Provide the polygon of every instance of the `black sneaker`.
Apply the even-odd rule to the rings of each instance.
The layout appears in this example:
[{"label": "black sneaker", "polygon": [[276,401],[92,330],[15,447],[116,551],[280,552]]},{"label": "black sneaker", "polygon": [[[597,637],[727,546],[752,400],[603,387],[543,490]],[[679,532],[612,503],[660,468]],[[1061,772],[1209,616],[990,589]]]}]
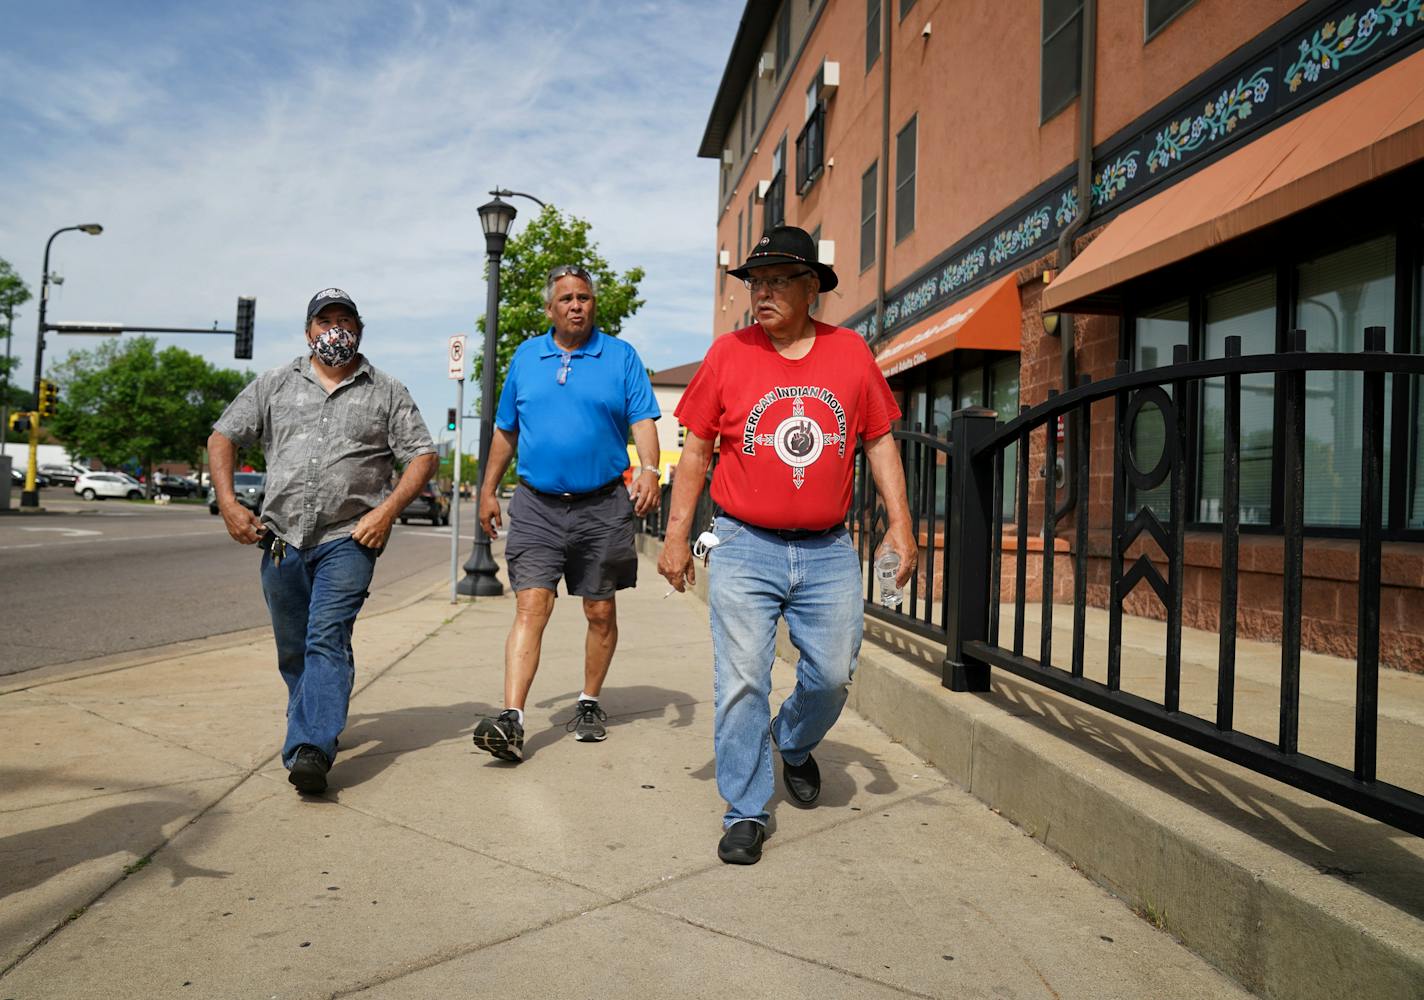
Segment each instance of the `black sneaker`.
[{"label": "black sneaker", "polygon": [[507,709],[494,718],[482,718],[474,729],[473,740],[475,746],[499,759],[518,763],[523,760],[524,729],[519,720],[518,712],[513,709]]},{"label": "black sneaker", "polygon": [[608,733],[603,723],[607,717],[596,700],[578,700],[575,715],[566,725],[566,731],[575,732],[577,741],[586,742],[597,742],[605,739]]},{"label": "black sneaker", "polygon": [[314,746],[303,744],[297,748],[289,772],[289,781],[299,792],[307,794],[319,794],[327,789],[327,773],[331,767],[324,754]]}]

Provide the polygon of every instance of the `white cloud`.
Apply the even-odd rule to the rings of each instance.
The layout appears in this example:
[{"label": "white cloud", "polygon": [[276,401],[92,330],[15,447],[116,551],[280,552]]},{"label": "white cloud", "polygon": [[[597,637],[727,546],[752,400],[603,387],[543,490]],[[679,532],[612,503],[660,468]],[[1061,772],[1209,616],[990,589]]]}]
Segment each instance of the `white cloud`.
[{"label": "white cloud", "polygon": [[[733,0],[668,4],[449,4],[213,5],[128,24],[122,59],[99,0],[93,24],[70,15],[70,47],[87,58],[19,60],[0,70],[0,132],[36,138],[0,166],[10,208],[0,220],[0,251],[37,290],[44,239],[58,226],[98,220],[105,235],[66,234],[55,241],[52,267],[68,279],[51,296],[51,319],[230,327],[237,294],[258,296],[256,369],[278,363],[299,351],[302,310],[312,291],[334,283],[353,293],[370,325],[369,352],[376,363],[409,383],[429,421],[439,423],[453,393],[442,377],[445,336],[473,328],[484,309],[483,250],[476,209],[496,184],[530,192],[592,222],[594,237],[614,267],[645,266],[647,306],[625,328],[649,365],[660,368],[699,357],[710,339],[715,163],[694,157],[742,6]],[[229,339],[192,337],[172,342],[232,365]],[[49,358],[86,343],[51,335]],[[14,353],[28,360],[33,339],[19,335]],[[16,329],[34,329],[32,305]]]}]

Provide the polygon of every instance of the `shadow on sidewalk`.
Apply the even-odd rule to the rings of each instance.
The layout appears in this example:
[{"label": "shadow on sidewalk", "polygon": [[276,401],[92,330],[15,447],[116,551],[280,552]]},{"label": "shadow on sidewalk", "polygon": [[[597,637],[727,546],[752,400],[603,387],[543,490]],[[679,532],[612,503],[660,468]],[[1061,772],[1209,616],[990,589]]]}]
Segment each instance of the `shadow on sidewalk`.
[{"label": "shadow on sidewalk", "polygon": [[[814,753],[822,777],[822,791],[817,805],[835,807],[847,806],[853,799],[859,787],[853,772],[858,769],[870,776],[863,788],[864,793],[872,795],[888,795],[898,790],[899,785],[882,762],[864,749],[828,738],[822,741]],[[786,804],[791,808],[800,808],[789,804],[782,782],[780,757],[773,751],[774,785],[775,791],[768,808],[774,812],[778,804]],[[715,780],[715,758],[709,758],[707,763],[689,774],[695,779],[705,781]]]},{"label": "shadow on sidewalk", "polygon": [[[167,840],[164,828],[175,821],[191,816],[194,810],[191,803],[177,800],[157,799],[106,807],[79,819],[0,838],[0,898],[35,887],[73,867],[122,852],[142,854],[155,850]],[[169,871],[174,887],[191,877],[226,878],[233,873],[189,865],[171,844],[154,858],[154,864]],[[114,875],[119,874],[119,865],[115,862]]]},{"label": "shadow on sidewalk", "polygon": [[[683,690],[665,688],[653,685],[625,685],[621,686],[605,686],[600,695],[600,702],[608,713],[606,725],[610,730],[649,718],[666,717],[670,708],[674,712],[666,727],[672,729],[686,728],[694,722],[698,706],[695,696]],[[524,752],[528,756],[568,735],[564,727],[572,719],[574,707],[581,689],[573,689],[535,701],[531,707],[544,709],[563,707],[556,714],[550,729],[527,735]]]},{"label": "shadow on sidewalk", "polygon": [[[335,789],[352,788],[372,779],[406,753],[421,750],[449,740],[468,739],[478,716],[496,714],[498,710],[484,703],[462,703],[412,707],[383,712],[354,714],[348,717],[348,723],[340,738],[340,751],[333,773],[332,783]],[[361,762],[362,768],[342,768],[342,763]]]},{"label": "shadow on sidewalk", "polygon": [[1197,809],[1314,867],[1322,876],[1335,877],[1415,917],[1424,919],[1424,869],[1417,855],[1396,842],[1411,840],[1410,835],[1374,820],[1323,803],[1317,807],[1273,793],[1271,778],[1244,778],[1231,772],[1229,763],[1219,767],[1182,752],[1171,742],[1130,724],[1085,711],[1080,704],[998,670],[994,673],[992,693],[966,696],[999,702],[1006,711]]}]

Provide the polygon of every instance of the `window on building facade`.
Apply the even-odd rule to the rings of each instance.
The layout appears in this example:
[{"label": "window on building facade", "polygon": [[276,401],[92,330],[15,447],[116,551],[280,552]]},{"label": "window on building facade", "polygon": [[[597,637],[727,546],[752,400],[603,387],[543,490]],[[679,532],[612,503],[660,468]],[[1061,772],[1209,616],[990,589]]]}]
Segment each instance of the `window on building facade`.
[{"label": "window on building facade", "polygon": [[1145,38],[1150,39],[1168,23],[1196,0],[1145,0],[1144,6]]},{"label": "window on building facade", "polygon": [[[1020,358],[1016,355],[1007,357],[989,366],[989,406],[996,411],[1000,420],[1014,419],[1019,410],[1020,370]],[[1016,443],[1004,449],[1004,460],[1003,505],[1001,509],[1007,517],[1012,518],[1015,503],[1017,466]]]},{"label": "window on building facade", "polygon": [[910,10],[914,7],[916,0],[899,0],[899,17],[902,22]]},{"label": "window on building facade", "polygon": [[811,109],[808,117],[796,141],[796,192],[803,195],[813,186],[824,170],[824,136],[825,108],[824,104],[817,102]]},{"label": "window on building facade", "polygon": [[872,68],[880,55],[881,47],[881,0],[867,0],[866,35],[866,60],[865,64],[867,72]]},{"label": "window on building facade", "polygon": [[753,190],[749,192],[746,213],[746,251],[749,255],[755,243],[754,229],[756,213],[755,204],[757,193],[755,189],[755,182],[753,181]]},{"label": "window on building facade", "polygon": [[901,130],[896,139],[895,210],[895,230],[897,243],[914,231],[915,223],[916,199],[917,117],[912,117],[907,125]]},{"label": "window on building facade", "polygon": [[749,102],[748,107],[750,135],[750,141],[755,143],[757,123],[757,93],[758,77],[754,75],[749,86]]},{"label": "window on building facade", "polygon": [[743,214],[739,211],[737,219],[737,252],[733,266],[739,266],[745,260],[743,249]]},{"label": "window on building facade", "polygon": [[1079,92],[1082,19],[1082,0],[1042,0],[1041,71],[1041,121],[1046,121],[1069,104]]},{"label": "window on building facade", "polygon": [[785,159],[787,139],[784,133],[773,153],[772,166],[773,175],[764,200],[765,229],[769,230],[785,223],[785,201],[786,179]]},{"label": "window on building facade", "polygon": [[[1295,328],[1306,330],[1309,351],[1354,353],[1363,351],[1365,327],[1380,326],[1393,333],[1395,310],[1395,239],[1386,236],[1302,263],[1296,270]],[[1305,523],[1326,526],[1358,526],[1360,521],[1361,436],[1363,388],[1363,373],[1312,372],[1306,378]],[[1391,379],[1385,379],[1383,480],[1384,518],[1388,524],[1390,487]]]},{"label": "window on building facade", "polygon": [[[1174,346],[1190,344],[1188,303],[1184,300],[1138,316],[1135,325],[1135,342],[1132,360],[1134,371],[1143,371],[1172,363]],[[1136,468],[1149,471],[1158,463],[1165,441],[1165,427],[1162,414],[1156,406],[1144,406],[1133,427],[1132,449]],[[1133,508],[1148,506],[1163,522],[1169,517],[1170,482],[1165,482],[1152,490],[1133,490]]]},{"label": "window on building facade", "polygon": [[[1274,352],[1276,341],[1276,275],[1266,274],[1208,292],[1204,299],[1203,331],[1200,356],[1207,359],[1225,357],[1226,337],[1240,336],[1242,355]],[[1275,400],[1274,375],[1243,376],[1241,380],[1239,512],[1241,524],[1270,524],[1271,518],[1272,477],[1274,450]],[[1199,458],[1196,512],[1199,522],[1219,523],[1222,519],[1221,505],[1225,387],[1223,378],[1203,382],[1200,422],[1201,453]]]},{"label": "window on building facade", "polygon": [[864,271],[876,261],[876,243],[877,189],[878,163],[873,163],[862,176],[860,223],[860,270]]},{"label": "window on building facade", "polygon": [[[719,278],[719,295],[725,292],[726,281],[728,268],[721,265],[721,258],[727,251],[724,243],[719,249],[717,262]],[[738,261],[730,266],[736,266],[741,263]]]},{"label": "window on building facade", "polygon": [[776,33],[775,62],[775,73],[779,80],[788,67],[790,58],[791,36],[791,0],[786,0],[782,4],[778,17]]}]

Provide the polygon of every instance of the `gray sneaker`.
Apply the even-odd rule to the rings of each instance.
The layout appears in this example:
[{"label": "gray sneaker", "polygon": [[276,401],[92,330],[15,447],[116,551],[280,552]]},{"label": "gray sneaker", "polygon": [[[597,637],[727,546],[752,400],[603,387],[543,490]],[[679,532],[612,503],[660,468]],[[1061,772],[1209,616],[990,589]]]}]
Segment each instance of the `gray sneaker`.
[{"label": "gray sneaker", "polygon": [[566,725],[566,731],[573,731],[578,742],[596,742],[604,740],[608,734],[604,725],[607,715],[600,707],[598,701],[588,700],[578,700],[575,715]]},{"label": "gray sneaker", "polygon": [[507,709],[495,718],[482,718],[476,726],[473,733],[473,742],[476,747],[489,753],[496,758],[517,763],[523,761],[523,750],[524,730],[518,719],[518,713],[512,709]]}]

